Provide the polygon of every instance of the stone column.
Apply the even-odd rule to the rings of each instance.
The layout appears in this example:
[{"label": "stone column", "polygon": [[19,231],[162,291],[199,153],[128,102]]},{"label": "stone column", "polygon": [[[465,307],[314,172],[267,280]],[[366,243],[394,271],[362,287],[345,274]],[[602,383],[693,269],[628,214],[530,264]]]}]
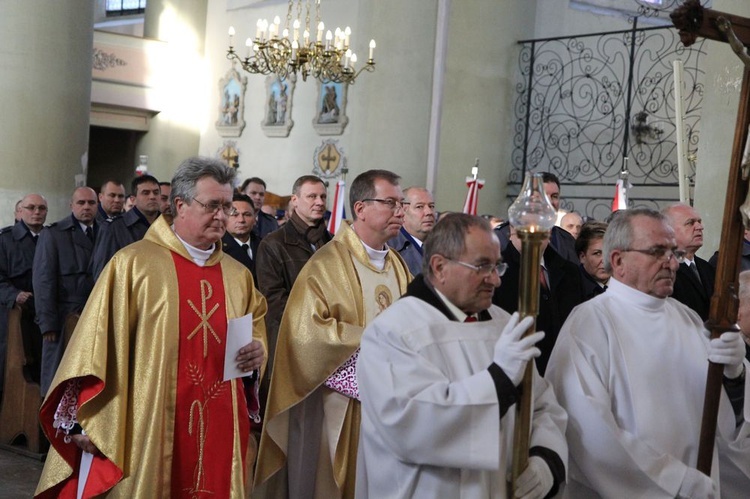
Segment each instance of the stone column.
[{"label": "stone column", "polygon": [[2,5],[0,20],[0,65],[2,72],[0,83],[0,148],[2,152],[0,194],[0,224],[12,224],[14,203],[27,192],[39,192],[47,198],[50,206],[49,223],[69,213],[68,202],[75,185],[75,175],[82,172],[81,159],[88,149],[92,50],[93,44],[93,2],[89,0],[60,0],[52,2],[40,0],[5,0]]}]

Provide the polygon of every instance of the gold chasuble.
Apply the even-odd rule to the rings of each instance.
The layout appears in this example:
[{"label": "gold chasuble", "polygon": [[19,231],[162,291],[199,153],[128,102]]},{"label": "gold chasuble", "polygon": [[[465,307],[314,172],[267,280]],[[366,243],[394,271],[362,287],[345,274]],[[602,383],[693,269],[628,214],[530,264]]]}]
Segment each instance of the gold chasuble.
[{"label": "gold chasuble", "polygon": [[81,451],[53,428],[55,411],[71,382],[79,386],[77,420],[100,453],[94,457],[83,496],[139,497],[246,498],[248,470],[252,467],[252,457],[247,458],[250,424],[248,408],[241,378],[222,382],[228,320],[253,313],[253,338],[265,344],[265,299],[255,290],[250,272],[232,258],[225,257],[218,245],[204,267],[197,266],[161,216],[150,228],[143,240],[128,246],[115,255],[100,276],[82,314],[40,413],[43,429],[52,444],[37,491],[38,497],[76,497]]},{"label": "gold chasuble", "polygon": [[326,386],[326,381],[352,358],[358,350],[365,325],[384,307],[401,296],[411,278],[406,264],[397,252],[389,249],[382,272],[372,265],[363,244],[347,221],[333,239],[314,254],[301,271],[291,291],[280,326],[276,354],[254,482],[260,497],[314,497],[329,499],[337,497],[353,497],[360,418],[360,402]]}]

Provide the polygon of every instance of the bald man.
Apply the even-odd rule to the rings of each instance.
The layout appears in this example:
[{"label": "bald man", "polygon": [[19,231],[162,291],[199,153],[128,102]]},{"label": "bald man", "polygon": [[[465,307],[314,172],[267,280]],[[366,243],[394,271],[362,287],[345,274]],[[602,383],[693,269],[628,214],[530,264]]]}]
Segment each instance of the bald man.
[{"label": "bald man", "polygon": [[42,360],[40,388],[44,397],[65,349],[62,335],[65,322],[71,316],[81,312],[93,287],[93,280],[88,270],[96,232],[97,196],[93,189],[86,187],[78,187],[73,193],[70,204],[71,214],[41,231],[39,238],[33,263],[33,292],[35,297],[37,322],[43,335]]},{"label": "bald man", "polygon": [[38,382],[41,356],[41,334],[34,320],[35,316],[34,300],[32,292],[32,268],[37,238],[46,220],[48,206],[46,200],[40,194],[28,194],[17,203],[17,222],[13,225],[0,230],[0,394],[3,390],[4,380],[4,363],[8,328],[7,323],[8,311],[18,305],[22,311],[21,325],[25,344],[27,341],[27,367],[33,381]]}]

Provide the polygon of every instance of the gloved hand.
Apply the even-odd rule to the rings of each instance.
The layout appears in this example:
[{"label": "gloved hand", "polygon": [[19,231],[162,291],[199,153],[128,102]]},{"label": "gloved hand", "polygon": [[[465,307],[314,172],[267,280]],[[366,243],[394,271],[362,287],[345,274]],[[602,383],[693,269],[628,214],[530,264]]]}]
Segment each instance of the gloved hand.
[{"label": "gloved hand", "polygon": [[710,340],[708,354],[708,360],[715,363],[721,364],[725,364],[724,374],[727,378],[732,379],[736,378],[742,374],[743,366],[743,361],[745,357],[745,345],[743,340],[738,332],[724,332],[720,337]]},{"label": "gloved hand", "polygon": [[526,363],[531,359],[539,356],[541,352],[534,345],[544,337],[544,332],[536,332],[522,339],[521,337],[533,322],[533,318],[529,316],[519,322],[519,315],[516,311],[511,317],[501,334],[495,346],[493,360],[511,380],[514,386],[518,385],[522,379]]},{"label": "gloved hand", "polygon": [[552,473],[544,459],[538,456],[529,457],[527,468],[522,472],[515,485],[514,497],[520,499],[542,499],[547,495],[554,485],[554,481]]},{"label": "gloved hand", "polygon": [[715,499],[718,495],[716,483],[708,476],[693,468],[688,468],[681,485],[678,495],[678,499]]}]

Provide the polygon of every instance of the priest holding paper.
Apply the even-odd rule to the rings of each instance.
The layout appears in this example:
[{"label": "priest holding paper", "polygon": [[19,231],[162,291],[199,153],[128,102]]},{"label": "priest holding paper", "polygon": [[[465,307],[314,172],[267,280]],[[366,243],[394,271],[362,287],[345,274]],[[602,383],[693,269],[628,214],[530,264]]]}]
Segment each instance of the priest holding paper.
[{"label": "priest holding paper", "polygon": [[[265,299],[256,291],[248,269],[222,253],[220,239],[224,233],[226,220],[232,211],[232,184],[235,172],[217,160],[190,157],[180,165],[172,181],[171,204],[175,224],[171,226],[160,216],[142,240],[119,251],[104,269],[83,312],[41,410],[40,420],[52,446],[36,493],[40,497],[88,497],[106,494],[111,497],[245,497],[253,459],[250,432],[251,421],[258,420],[255,390],[244,391],[241,377],[263,367],[265,356]],[[80,466],[82,449],[84,463],[90,461],[88,473]]]}]

